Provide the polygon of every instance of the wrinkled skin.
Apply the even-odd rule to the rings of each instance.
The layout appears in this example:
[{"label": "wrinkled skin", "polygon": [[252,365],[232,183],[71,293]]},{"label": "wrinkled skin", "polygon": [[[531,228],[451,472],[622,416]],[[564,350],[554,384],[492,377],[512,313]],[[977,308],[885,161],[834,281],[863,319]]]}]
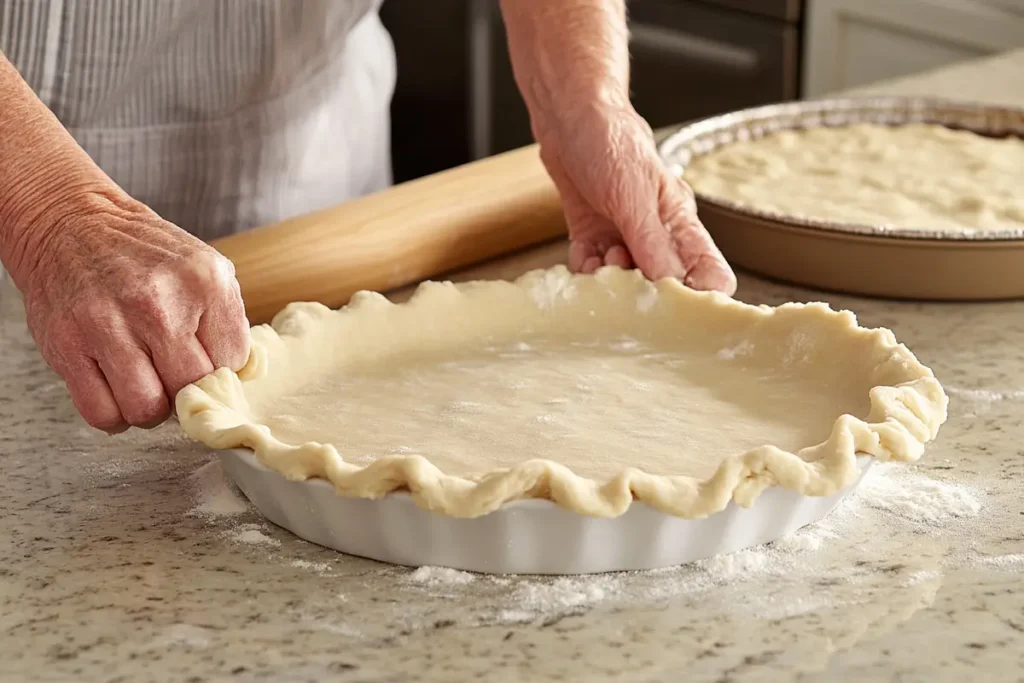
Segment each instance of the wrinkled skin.
[{"label": "wrinkled skin", "polygon": [[59,225],[53,226],[45,250],[29,274],[24,291],[28,325],[44,359],[65,380],[75,406],[89,425],[111,433],[123,431],[130,426],[154,427],[169,416],[177,390],[220,367],[241,368],[248,356],[249,330],[232,264],[207,245],[164,220],[144,206],[116,193],[89,197],[89,211],[64,216]]},{"label": "wrinkled skin", "polygon": [[694,289],[715,290],[732,295],[737,287],[735,276],[697,216],[694,194],[687,184],[669,173],[659,158],[650,127],[631,107],[603,106],[547,131],[538,132],[542,159],[561,196],[570,239],[569,264],[573,270],[589,273],[604,265],[639,268],[649,279],[676,277]]},{"label": "wrinkled skin", "polygon": [[[221,366],[239,370],[248,358],[248,326],[232,264],[212,249],[126,195],[89,159],[0,53],[0,255],[25,298],[29,326],[45,360],[67,383],[75,406],[90,425],[114,434],[131,426],[151,427],[168,418],[177,390]],[[503,0],[502,5],[516,78],[527,104],[544,163],[563,200],[570,238],[569,266],[576,271],[592,272],[604,264],[639,268],[650,278],[677,277],[692,288],[735,292],[735,277],[697,218],[692,190],[663,169],[649,128],[628,103],[629,59],[624,0]]]},{"label": "wrinkled skin", "polygon": [[570,239],[569,266],[576,271],[592,272],[603,265],[639,268],[650,280],[673,276],[694,289],[717,290],[732,296],[737,285],[734,275],[698,218],[693,193],[689,186],[669,173],[658,155],[652,131],[630,103],[629,85],[630,65],[626,0],[502,0],[501,5],[515,80],[529,111],[533,134],[540,146],[542,159],[561,196]]}]

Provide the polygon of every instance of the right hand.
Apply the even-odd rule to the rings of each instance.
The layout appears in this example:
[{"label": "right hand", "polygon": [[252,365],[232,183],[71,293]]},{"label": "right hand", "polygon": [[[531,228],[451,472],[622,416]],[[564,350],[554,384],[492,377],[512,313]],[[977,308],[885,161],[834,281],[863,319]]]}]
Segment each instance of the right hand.
[{"label": "right hand", "polygon": [[212,248],[166,221],[144,205],[120,193],[93,193],[47,226],[36,228],[46,232],[23,286],[28,325],[45,361],[65,380],[75,406],[89,425],[109,433],[118,433],[132,426],[147,428],[158,425],[169,416],[178,390],[222,366],[238,371],[248,359],[249,329],[232,263]]}]

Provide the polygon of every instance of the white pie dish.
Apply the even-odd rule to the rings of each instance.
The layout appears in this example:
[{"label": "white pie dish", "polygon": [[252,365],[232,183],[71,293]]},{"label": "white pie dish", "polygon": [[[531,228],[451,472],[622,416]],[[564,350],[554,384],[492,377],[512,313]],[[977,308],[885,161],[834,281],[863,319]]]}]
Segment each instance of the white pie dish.
[{"label": "white pie dish", "polygon": [[853,314],[817,303],[754,307],[717,294],[689,290],[673,278],[650,282],[638,272],[608,267],[586,276],[559,267],[528,273],[514,282],[424,283],[409,302],[395,305],[379,294],[363,293],[337,312],[315,303],[293,303],[268,326],[254,327],[251,359],[237,374],[224,367],[178,393],[175,409],[184,432],[224,455],[227,470],[266,518],[313,542],[352,554],[397,564],[434,565],[492,573],[570,574],[666,567],[765,543],[823,517],[859,481],[870,459],[913,463],[945,420],[948,399],[933,374],[887,329],[861,327]]},{"label": "white pie dish", "polygon": [[861,480],[875,459],[861,454],[856,460],[861,474],[854,484],[827,497],[810,497],[782,487],[767,488],[748,509],[731,502],[725,509],[702,519],[688,520],[659,512],[637,501],[621,516],[609,518],[588,517],[569,511],[546,499],[515,500],[488,514],[473,518],[457,518],[431,512],[416,505],[409,494],[395,491],[377,499],[340,496],[324,479],[293,481],[262,465],[248,448],[218,451],[224,468],[243,493],[268,520],[307,541],[351,555],[406,566],[436,566],[492,574],[585,574],[616,571],[660,569],[768,543],[825,517]]}]

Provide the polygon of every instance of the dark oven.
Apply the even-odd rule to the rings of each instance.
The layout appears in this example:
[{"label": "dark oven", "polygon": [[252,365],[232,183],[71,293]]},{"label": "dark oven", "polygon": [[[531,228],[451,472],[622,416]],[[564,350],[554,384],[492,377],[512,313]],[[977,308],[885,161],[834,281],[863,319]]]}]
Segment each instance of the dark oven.
[{"label": "dark oven", "polygon": [[[431,0],[432,13],[423,14],[421,0],[386,0],[381,14],[395,41],[399,75],[393,108],[393,151],[396,180],[404,180],[532,143],[527,113],[514,83],[497,0]],[[798,98],[801,17],[801,0],[632,0],[629,4],[632,67],[631,96],[636,109],[656,128],[745,107]]]}]

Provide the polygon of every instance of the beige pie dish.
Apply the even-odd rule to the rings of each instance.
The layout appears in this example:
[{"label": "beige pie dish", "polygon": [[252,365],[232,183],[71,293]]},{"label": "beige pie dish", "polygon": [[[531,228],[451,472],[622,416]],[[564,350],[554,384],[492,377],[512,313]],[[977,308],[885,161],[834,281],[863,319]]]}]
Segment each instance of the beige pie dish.
[{"label": "beige pie dish", "polygon": [[[731,264],[771,278],[819,289],[888,298],[927,300],[992,300],[1024,297],[1024,233],[1020,231],[953,232],[929,229],[893,230],[884,225],[857,225],[808,220],[743,206],[727,201],[696,193],[701,219]],[[782,130],[869,123],[892,125],[930,123],[963,129],[989,136],[1024,136],[1024,110],[922,98],[867,98],[812,101],[769,105],[708,118],[686,126],[665,139],[659,147],[663,160],[681,175],[692,159],[721,147]],[[1020,172],[1024,188],[1024,168]]]},{"label": "beige pie dish", "polygon": [[[747,305],[716,293],[696,292],[669,278],[652,284],[635,271],[605,268],[594,275],[572,275],[563,267],[527,273],[515,282],[425,283],[407,303],[395,305],[378,294],[363,292],[337,312],[317,304],[291,304],[269,324],[253,328],[253,351],[248,365],[236,374],[224,368],[186,388],[177,396],[177,416],[185,433],[217,450],[252,449],[261,468],[292,482],[322,480],[345,498],[379,500],[397,492],[433,515],[465,519],[485,517],[517,501],[532,499],[577,515],[606,519],[622,516],[637,502],[661,514],[690,521],[708,518],[734,504],[749,508],[766,489],[784,489],[800,497],[834,497],[856,483],[863,471],[858,456],[900,461],[916,461],[945,419],[947,399],[938,381],[888,330],[861,328],[852,313],[832,310],[823,304],[787,304],[776,308]],[[669,471],[649,472],[630,465],[652,444],[634,443],[613,475],[596,478],[575,471],[593,458],[568,462],[522,454],[516,465],[495,465],[483,448],[472,472],[447,473],[419,453],[381,455],[364,464],[345,459],[356,450],[342,438],[333,443],[281,438],[263,420],[276,420],[298,399],[299,411],[318,411],[318,400],[301,401],[305,387],[323,387],[324,377],[380,371],[397,404],[403,368],[434,367],[480,350],[496,340],[550,340],[557,347],[582,341],[600,348],[601,363],[618,358],[629,367],[678,353],[682,366],[694,368],[712,385],[719,373],[740,379],[740,392],[731,394],[753,406],[762,401],[758,392],[789,378],[808,390],[835,390],[859,407],[859,417],[845,412],[823,427],[824,440],[793,452],[767,443],[725,456],[705,477],[672,473],[673,457],[658,462]],[[615,355],[606,344],[613,332],[652,342],[654,352],[640,356]],[[777,409],[800,429],[803,411],[821,402],[781,392]],[[396,434],[375,422],[366,433],[381,445],[393,444]],[[308,424],[331,427],[347,418],[333,413]],[[744,431],[740,422],[713,426],[720,435]],[[681,433],[695,427],[680,404],[678,413]],[[658,394],[640,405],[652,414],[663,408]],[[353,406],[373,399],[359,394],[339,404]],[[625,402],[626,389],[608,394],[613,403]],[[613,451],[616,425],[611,425],[605,438]],[[397,424],[413,429],[410,417],[400,414]],[[685,461],[687,447],[668,444]],[[388,413],[391,399],[369,414]],[[622,424],[642,418],[635,413],[621,416]]]}]

